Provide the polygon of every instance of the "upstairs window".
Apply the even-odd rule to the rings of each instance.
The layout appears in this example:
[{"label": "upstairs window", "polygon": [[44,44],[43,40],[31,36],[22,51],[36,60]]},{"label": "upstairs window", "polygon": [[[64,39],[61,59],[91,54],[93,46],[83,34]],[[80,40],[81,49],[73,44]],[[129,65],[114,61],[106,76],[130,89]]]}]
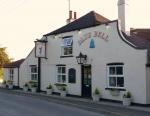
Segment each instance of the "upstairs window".
[{"label": "upstairs window", "polygon": [[111,64],[107,64],[107,78],[108,82],[107,80],[108,84],[107,82],[108,86],[108,87],[113,88],[123,88],[124,86],[124,76],[123,63],[109,63]]},{"label": "upstairs window", "polygon": [[38,80],[38,69],[36,65],[31,65],[30,67],[31,79],[31,80],[36,81]]},{"label": "upstairs window", "polygon": [[69,37],[64,37],[62,40],[61,44],[62,54],[60,55],[65,56],[72,56],[73,52],[73,37],[71,36],[67,36]]}]

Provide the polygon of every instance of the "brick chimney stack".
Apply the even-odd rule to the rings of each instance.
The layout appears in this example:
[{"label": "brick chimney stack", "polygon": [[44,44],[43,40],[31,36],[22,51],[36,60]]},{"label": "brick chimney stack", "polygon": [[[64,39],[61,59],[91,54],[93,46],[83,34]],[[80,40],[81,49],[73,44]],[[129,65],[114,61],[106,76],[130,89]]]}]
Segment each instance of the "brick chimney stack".
[{"label": "brick chimney stack", "polygon": [[74,20],[78,19],[77,18],[77,14],[78,13],[74,12]]},{"label": "brick chimney stack", "polygon": [[72,19],[72,11],[69,11],[69,19]]},{"label": "brick chimney stack", "polygon": [[[69,18],[66,20],[67,24],[68,24],[72,22],[77,19],[77,13],[76,12],[72,12],[70,9],[69,14]],[[73,13],[74,13],[74,14],[73,15]]]}]

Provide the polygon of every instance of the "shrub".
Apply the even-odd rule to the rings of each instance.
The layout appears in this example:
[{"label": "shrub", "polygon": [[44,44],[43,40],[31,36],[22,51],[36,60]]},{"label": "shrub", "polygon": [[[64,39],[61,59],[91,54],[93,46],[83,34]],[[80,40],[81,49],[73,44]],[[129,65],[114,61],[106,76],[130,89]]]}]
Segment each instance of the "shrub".
[{"label": "shrub", "polygon": [[6,80],[3,80],[2,84],[6,84]]},{"label": "shrub", "polygon": [[66,87],[67,85],[66,84],[56,83],[55,85],[59,90],[66,91]]},{"label": "shrub", "polygon": [[59,87],[66,86],[68,86],[66,84],[56,83],[55,86]]},{"label": "shrub", "polygon": [[35,87],[37,87],[37,83],[34,83],[30,86],[34,88]]},{"label": "shrub", "polygon": [[7,83],[13,83],[13,81],[11,80],[7,80]]},{"label": "shrub", "polygon": [[32,80],[28,82],[29,87],[31,85],[32,86],[33,85],[37,85],[37,81],[34,81]]},{"label": "shrub", "polygon": [[127,91],[127,92],[123,94],[123,98],[131,98],[131,92]]},{"label": "shrub", "polygon": [[94,92],[95,95],[99,95],[100,93],[99,89],[97,87]]},{"label": "shrub", "polygon": [[26,83],[25,82],[24,87],[28,87],[28,84]]},{"label": "shrub", "polygon": [[50,83],[47,87],[47,89],[52,89],[52,85]]},{"label": "shrub", "polygon": [[37,83],[37,81],[30,80],[28,83],[30,84]]},{"label": "shrub", "polygon": [[61,89],[62,91],[66,91],[66,87],[64,86],[62,86]]}]

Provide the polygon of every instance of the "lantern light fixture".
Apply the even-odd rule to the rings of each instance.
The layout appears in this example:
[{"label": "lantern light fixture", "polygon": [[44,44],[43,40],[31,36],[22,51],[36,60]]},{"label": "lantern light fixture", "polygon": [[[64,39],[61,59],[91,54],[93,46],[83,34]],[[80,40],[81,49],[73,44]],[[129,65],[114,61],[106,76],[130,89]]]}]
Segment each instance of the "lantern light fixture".
[{"label": "lantern light fixture", "polygon": [[79,56],[76,56],[77,63],[80,64],[85,64],[87,61],[87,55],[84,55],[80,52]]}]

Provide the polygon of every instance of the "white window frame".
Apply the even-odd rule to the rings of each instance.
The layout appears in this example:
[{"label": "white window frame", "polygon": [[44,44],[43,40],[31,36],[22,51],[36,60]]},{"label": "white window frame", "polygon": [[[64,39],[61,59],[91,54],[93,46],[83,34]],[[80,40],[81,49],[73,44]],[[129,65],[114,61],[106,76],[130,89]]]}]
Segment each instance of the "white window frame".
[{"label": "white window frame", "polygon": [[[121,87],[117,86],[117,78],[123,78],[123,81],[124,79],[124,65],[122,63],[121,65],[119,64],[120,65],[114,64],[110,65],[107,65],[107,87],[109,88],[113,88],[124,89],[125,87],[125,81],[124,81],[123,86],[124,87]],[[122,67],[122,72],[123,74],[113,74],[111,76],[110,71],[110,67],[114,67],[115,69],[115,73],[116,73],[116,67]],[[109,81],[111,80],[108,80],[112,77],[116,77],[116,86],[110,86],[110,82]]]},{"label": "white window frame", "polygon": [[[67,66],[63,66],[60,65],[56,66],[56,83],[60,83],[65,84],[67,83],[67,75],[65,74],[67,74],[66,70],[67,72],[66,67]],[[58,70],[59,68],[65,68],[65,73],[62,72],[62,69],[61,70],[60,74]],[[63,78],[64,75],[65,76],[65,80],[64,82],[62,78]],[[60,81],[57,80],[59,80],[58,77],[58,76],[62,76],[60,77]]]},{"label": "white window frame", "polygon": [[14,70],[15,69],[11,68],[9,70],[9,79],[13,81],[14,77]]},{"label": "white window frame", "polygon": [[[38,69],[37,65],[31,65],[30,68],[30,76],[31,80],[36,81],[38,81],[38,73]],[[36,68],[36,72],[32,72],[32,68]],[[32,75],[36,75],[36,77],[37,79],[33,79],[32,76]]]},{"label": "white window frame", "polygon": [[[73,54],[73,37],[71,36],[67,36],[69,37],[63,37],[61,43],[61,56],[72,56]],[[67,39],[72,39],[67,42],[69,43],[65,43],[64,40]],[[68,49],[67,54],[65,54],[65,50],[63,49]],[[71,49],[71,53],[69,53],[69,49]]]}]

